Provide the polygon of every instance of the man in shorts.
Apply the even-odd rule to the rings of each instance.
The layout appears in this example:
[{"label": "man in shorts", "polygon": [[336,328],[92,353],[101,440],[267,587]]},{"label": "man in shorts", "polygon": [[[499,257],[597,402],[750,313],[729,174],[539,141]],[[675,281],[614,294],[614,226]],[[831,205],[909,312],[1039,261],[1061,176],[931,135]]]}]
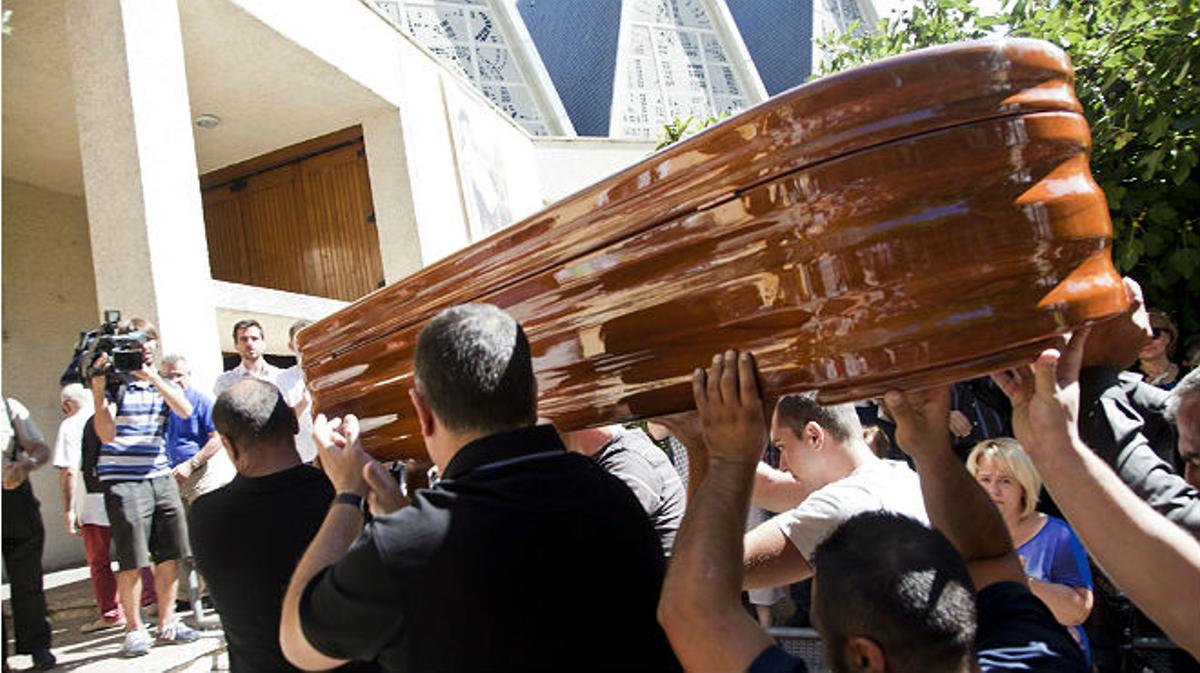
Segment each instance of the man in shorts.
[{"label": "man in shorts", "polygon": [[96,473],[104,485],[105,507],[110,521],[114,551],[120,568],[117,574],[118,598],[127,619],[122,655],[133,657],[147,654],[154,643],[139,614],[137,599],[141,591],[141,568],[153,565],[159,608],[157,642],[163,644],[195,641],[200,635],[177,619],[173,611],[178,587],[177,560],[189,554],[186,524],[178,487],[172,473],[165,440],[168,416],[172,410],[182,418],[190,417],[193,408],[180,388],[162,378],[153,366],[159,340],[156,328],[146,320],[134,319],[121,326],[122,334],[140,330],[147,339],[142,345],[142,369],[130,372],[115,390],[106,385],[111,364],[107,354],[100,355],[93,366],[91,384],[95,409],[94,429],[102,442]]}]

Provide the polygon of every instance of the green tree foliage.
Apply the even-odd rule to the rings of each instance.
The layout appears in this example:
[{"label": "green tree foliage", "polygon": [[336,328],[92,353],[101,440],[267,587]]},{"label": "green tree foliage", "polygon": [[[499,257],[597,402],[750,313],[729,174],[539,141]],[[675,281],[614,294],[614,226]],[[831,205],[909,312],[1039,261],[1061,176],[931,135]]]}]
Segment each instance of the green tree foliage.
[{"label": "green tree foliage", "polygon": [[729,117],[729,113],[724,113],[718,117],[711,117],[701,120],[696,120],[692,115],[685,119],[675,118],[670,123],[664,124],[654,151],[660,150],[696,133]]},{"label": "green tree foliage", "polygon": [[1040,38],[1056,44],[1069,53],[1076,70],[1076,90],[1093,134],[1092,173],[1107,195],[1114,228],[1114,259],[1119,269],[1140,281],[1151,306],[1171,312],[1187,334],[1200,330],[1200,170],[1200,3],[1189,0],[1006,0],[999,14],[984,16],[968,0],[923,0],[896,18],[881,20],[874,31],[852,31],[820,41],[828,56],[821,68],[823,75],[917,48],[998,34]]}]

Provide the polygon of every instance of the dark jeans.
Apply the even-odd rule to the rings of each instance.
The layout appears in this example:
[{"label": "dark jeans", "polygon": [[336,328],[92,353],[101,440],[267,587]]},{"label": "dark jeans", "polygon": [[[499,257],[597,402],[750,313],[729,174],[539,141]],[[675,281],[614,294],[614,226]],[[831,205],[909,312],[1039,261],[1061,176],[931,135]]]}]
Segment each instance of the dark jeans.
[{"label": "dark jeans", "polygon": [[[40,515],[40,506],[28,482],[26,482],[16,489],[3,490],[2,511],[2,549],[4,563],[11,583],[11,603],[15,636],[15,652],[19,654],[32,654],[35,650],[51,647],[51,632],[42,580],[42,557],[45,534]],[[5,637],[3,653],[7,655],[7,637]]]}]

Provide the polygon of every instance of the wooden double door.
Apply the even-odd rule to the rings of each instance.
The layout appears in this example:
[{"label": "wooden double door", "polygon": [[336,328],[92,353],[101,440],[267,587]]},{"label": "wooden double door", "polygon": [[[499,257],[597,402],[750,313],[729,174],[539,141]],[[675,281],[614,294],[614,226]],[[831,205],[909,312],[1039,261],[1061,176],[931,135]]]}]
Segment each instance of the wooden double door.
[{"label": "wooden double door", "polygon": [[201,182],[211,269],[214,279],[342,300],[353,301],[383,285],[384,280],[363,141],[357,129],[348,129],[202,176]]}]

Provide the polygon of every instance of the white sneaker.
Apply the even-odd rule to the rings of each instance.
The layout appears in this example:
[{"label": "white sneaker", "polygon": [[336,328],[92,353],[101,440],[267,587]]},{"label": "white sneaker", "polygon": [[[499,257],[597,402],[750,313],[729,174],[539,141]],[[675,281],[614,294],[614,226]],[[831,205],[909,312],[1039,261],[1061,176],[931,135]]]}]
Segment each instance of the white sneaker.
[{"label": "white sneaker", "polygon": [[80,632],[85,634],[122,627],[126,625],[125,617],[119,617],[111,619],[107,619],[102,616],[100,616],[95,619],[80,626]]},{"label": "white sneaker", "polygon": [[153,643],[153,640],[148,630],[144,627],[126,632],[124,642],[120,654],[124,657],[137,657],[145,655],[149,653]]},{"label": "white sneaker", "polygon": [[197,641],[200,637],[200,633],[188,626],[180,620],[176,619],[173,623],[160,629],[156,642],[161,645],[187,643]]}]

